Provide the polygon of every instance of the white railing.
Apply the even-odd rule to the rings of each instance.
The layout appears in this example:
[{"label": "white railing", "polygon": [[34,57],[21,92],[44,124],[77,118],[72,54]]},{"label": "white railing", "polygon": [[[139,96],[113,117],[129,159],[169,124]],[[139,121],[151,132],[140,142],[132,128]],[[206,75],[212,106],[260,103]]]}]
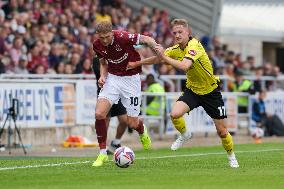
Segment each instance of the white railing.
[{"label": "white railing", "polygon": [[[87,80],[93,82],[91,79],[94,79],[94,84],[96,78],[94,75],[90,75],[78,74],[70,75],[60,74],[62,75],[53,74],[49,75],[45,74],[41,75],[25,74],[2,74],[0,77],[0,83],[44,83],[60,83],[75,83],[79,80]],[[146,115],[145,111],[142,111],[142,117],[146,120],[156,120],[158,124],[159,130],[159,135],[161,139],[166,128],[165,121],[170,123],[169,111],[165,111],[161,109],[159,116],[154,116]],[[181,87],[181,81],[186,79],[186,77],[181,75],[161,75],[159,78],[161,83],[165,82],[170,83],[170,86],[174,87],[176,86]],[[149,96],[161,96],[160,100],[163,98],[167,98],[168,96],[172,96],[180,94],[179,92],[168,92],[164,94],[151,93],[143,92],[142,103],[142,110],[145,110],[147,106],[146,103],[146,98]],[[273,81],[275,82],[280,81],[284,81],[284,75],[276,78],[274,77],[265,76],[261,78],[261,80],[265,86],[265,81]],[[237,118],[249,118],[251,114],[250,110],[248,113],[242,114],[237,114]],[[249,93],[230,93],[231,95],[240,96],[249,96]],[[252,76],[246,76],[245,78],[253,81],[257,79],[256,77]],[[220,76],[220,79],[226,81],[231,79],[226,76]],[[143,81],[145,79],[145,75],[140,75]]]},{"label": "white railing", "polygon": [[[58,80],[63,81],[83,79],[96,79],[95,75],[89,74],[0,74],[0,80],[3,79],[7,80],[12,79],[17,79],[21,80],[21,82],[26,79],[33,79],[34,83],[34,79],[51,80]],[[158,81],[162,84],[167,84],[169,87],[169,92],[173,92],[177,91],[178,92],[182,90],[182,81],[186,81],[186,76],[184,75],[160,75]],[[257,76],[244,76],[244,79],[247,79],[251,81],[260,80],[262,88],[265,88],[265,85],[266,81],[272,81],[273,83],[274,89],[278,88],[283,86],[279,86],[277,82],[283,82],[284,86],[284,75],[282,75],[277,77],[269,76],[263,76],[260,78],[255,77]],[[220,75],[219,77],[220,79],[223,83],[224,87],[224,91],[228,91],[228,81],[234,81],[234,79],[225,75]],[[145,75],[141,75],[141,79],[145,81]],[[42,81],[38,81],[36,82],[40,82]]]}]

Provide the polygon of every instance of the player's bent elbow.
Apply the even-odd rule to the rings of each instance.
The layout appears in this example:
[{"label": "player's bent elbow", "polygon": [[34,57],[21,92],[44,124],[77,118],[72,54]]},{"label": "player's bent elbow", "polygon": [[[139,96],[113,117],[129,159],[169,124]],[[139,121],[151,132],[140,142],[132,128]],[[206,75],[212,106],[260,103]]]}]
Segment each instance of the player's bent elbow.
[{"label": "player's bent elbow", "polygon": [[182,70],[185,72],[187,72],[190,67],[190,65],[184,64],[181,69]]}]

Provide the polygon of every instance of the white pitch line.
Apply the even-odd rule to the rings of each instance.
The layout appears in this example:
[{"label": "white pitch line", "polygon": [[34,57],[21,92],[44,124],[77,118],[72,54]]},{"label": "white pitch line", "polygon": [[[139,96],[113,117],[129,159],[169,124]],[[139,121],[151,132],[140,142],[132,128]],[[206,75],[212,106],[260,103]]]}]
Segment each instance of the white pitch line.
[{"label": "white pitch line", "polygon": [[[82,164],[90,163],[93,161],[79,161],[77,162],[66,162],[49,164],[37,165],[20,166],[8,167],[4,167],[0,168],[0,171],[8,170],[23,169],[33,168],[48,167],[54,167],[67,165],[71,165]],[[207,153],[189,154],[185,154],[169,155],[165,156],[147,157],[140,157],[136,158],[136,160],[153,159],[164,159],[169,158],[188,157],[209,156],[210,155],[223,155],[226,153],[222,152],[213,152],[211,153]],[[262,149],[264,150],[246,151],[236,151],[237,154],[242,153],[254,153],[265,152],[280,151],[284,151],[284,149]],[[111,160],[110,160],[108,161],[113,161]]]},{"label": "white pitch line", "polygon": [[0,171],[4,170],[8,170],[23,169],[33,168],[48,167],[54,167],[59,166],[70,165],[83,164],[87,163],[91,163],[91,161],[80,161],[78,162],[67,162],[57,163],[51,164],[35,165],[22,166],[6,167],[0,168]]}]

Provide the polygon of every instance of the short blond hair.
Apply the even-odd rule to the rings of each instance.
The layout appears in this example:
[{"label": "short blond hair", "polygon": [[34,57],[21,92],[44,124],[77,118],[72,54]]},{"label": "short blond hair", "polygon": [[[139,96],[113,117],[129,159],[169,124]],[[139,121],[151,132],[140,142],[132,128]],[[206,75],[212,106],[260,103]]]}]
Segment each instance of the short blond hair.
[{"label": "short blond hair", "polygon": [[96,33],[107,33],[112,31],[112,23],[108,21],[103,21],[99,22],[96,26]]},{"label": "short blond hair", "polygon": [[189,25],[186,19],[175,19],[171,21],[171,27],[173,27],[177,25],[181,25],[186,28],[190,27],[189,26]]}]

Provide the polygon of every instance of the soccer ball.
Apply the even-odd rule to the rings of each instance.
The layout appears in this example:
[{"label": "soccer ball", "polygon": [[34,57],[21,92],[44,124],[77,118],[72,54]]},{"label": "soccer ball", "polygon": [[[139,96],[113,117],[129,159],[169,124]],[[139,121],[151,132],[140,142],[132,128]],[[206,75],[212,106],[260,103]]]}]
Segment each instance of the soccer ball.
[{"label": "soccer ball", "polygon": [[253,129],[252,129],[251,133],[252,131],[252,137],[255,138],[262,138],[264,135],[264,130],[262,128],[257,127]]},{"label": "soccer ball", "polygon": [[134,162],[135,156],[134,152],[129,148],[125,146],[122,146],[115,150],[113,157],[113,159],[116,165],[121,168],[126,168],[130,166]]}]

